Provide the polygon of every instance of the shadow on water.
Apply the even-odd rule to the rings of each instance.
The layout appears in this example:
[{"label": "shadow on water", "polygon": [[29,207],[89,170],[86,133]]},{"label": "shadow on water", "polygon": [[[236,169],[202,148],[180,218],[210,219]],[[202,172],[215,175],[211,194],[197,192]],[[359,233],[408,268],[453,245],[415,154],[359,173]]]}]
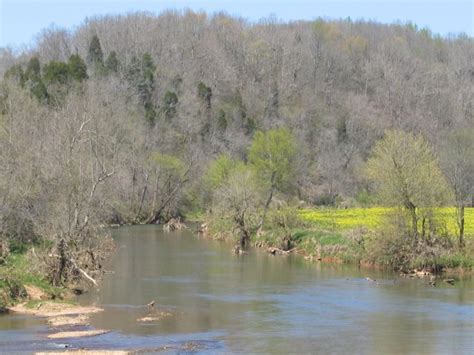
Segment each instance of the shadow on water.
[{"label": "shadow on water", "polygon": [[[157,226],[137,226],[115,229],[114,234],[118,249],[109,266],[113,273],[107,274],[99,290],[80,297],[80,303],[101,305],[105,311],[91,317],[91,326],[113,331],[97,337],[69,340],[68,344],[74,348],[154,349],[175,352],[196,352],[293,353],[297,352],[376,353],[474,353],[474,282],[469,278],[457,287],[431,288],[424,281],[399,279],[393,274],[359,269],[353,266],[320,264],[308,262],[297,256],[277,257],[254,251],[239,257],[233,254],[229,244],[198,239],[189,231],[166,234]],[[0,352],[10,349],[19,342],[14,339],[24,339],[24,351],[35,348],[53,348],[60,345],[45,340],[46,324],[38,319],[5,316],[0,318]],[[152,300],[156,301],[153,309],[145,305]],[[377,279],[377,283],[367,282],[366,277]]]}]

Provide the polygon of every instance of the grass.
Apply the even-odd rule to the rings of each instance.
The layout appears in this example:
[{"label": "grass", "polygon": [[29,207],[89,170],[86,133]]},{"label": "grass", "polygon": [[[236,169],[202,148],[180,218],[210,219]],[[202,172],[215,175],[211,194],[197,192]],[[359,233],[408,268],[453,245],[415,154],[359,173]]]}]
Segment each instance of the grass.
[{"label": "grass", "polygon": [[[359,228],[366,228],[373,230],[383,226],[385,216],[386,216],[395,210],[391,208],[381,207],[374,207],[370,208],[333,209],[326,208],[302,210],[299,214],[303,221],[319,228],[340,232],[347,231]],[[451,207],[437,208],[435,212],[439,220],[445,224],[450,234],[453,235],[458,235],[458,228],[456,220],[456,209]],[[474,237],[474,208],[465,208],[465,235]]]},{"label": "grass", "polygon": [[16,252],[10,254],[2,265],[0,265],[0,309],[20,301],[27,295],[23,285],[31,285],[37,287],[47,294],[52,298],[56,298],[60,297],[64,290],[53,286],[37,272],[31,269],[31,264],[26,253],[20,253]]}]

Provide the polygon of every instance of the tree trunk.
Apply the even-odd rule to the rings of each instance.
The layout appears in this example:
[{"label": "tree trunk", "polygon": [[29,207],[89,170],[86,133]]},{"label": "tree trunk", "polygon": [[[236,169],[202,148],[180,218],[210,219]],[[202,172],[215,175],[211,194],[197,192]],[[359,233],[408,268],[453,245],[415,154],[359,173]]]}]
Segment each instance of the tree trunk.
[{"label": "tree trunk", "polygon": [[140,216],[142,209],[146,193],[147,192],[149,175],[146,172],[145,177],[145,184],[143,189],[139,207],[136,215],[135,220],[138,222],[140,220]]},{"label": "tree trunk", "polygon": [[250,241],[250,234],[245,225],[245,212],[241,213],[243,214],[238,214],[234,216],[234,219],[240,231],[240,245],[241,249],[244,249],[249,245]]},{"label": "tree trunk", "polygon": [[459,209],[459,246],[460,248],[464,247],[464,233],[465,217],[464,218],[465,211],[465,207],[462,203]]},{"label": "tree trunk", "polygon": [[412,221],[412,230],[414,238],[417,239],[418,237],[418,229],[416,212],[416,208],[411,202],[409,206],[408,206]]},{"label": "tree trunk", "polygon": [[262,217],[258,226],[258,230],[259,229],[263,228],[264,221],[266,216],[266,213],[272,200],[273,195],[275,188],[275,182],[274,184],[275,176],[275,172],[273,172],[271,178],[271,187],[269,195],[265,205],[264,210],[262,214]]}]

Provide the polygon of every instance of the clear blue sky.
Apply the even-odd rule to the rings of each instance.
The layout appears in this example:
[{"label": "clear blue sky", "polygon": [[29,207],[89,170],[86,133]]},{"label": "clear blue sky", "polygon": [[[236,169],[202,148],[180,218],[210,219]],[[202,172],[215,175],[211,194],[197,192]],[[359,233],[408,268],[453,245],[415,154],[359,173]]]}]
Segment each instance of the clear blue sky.
[{"label": "clear blue sky", "polygon": [[421,27],[428,27],[435,33],[444,34],[464,32],[474,37],[474,0],[337,0],[333,1],[325,0],[219,0],[177,0],[173,1],[161,0],[61,0],[0,0],[0,46],[10,46],[17,48],[34,43],[35,36],[43,29],[52,25],[72,29],[81,24],[86,17],[97,15],[126,13],[136,11],[147,11],[158,13],[166,9],[184,9],[203,10],[209,13],[223,10],[232,15],[239,15],[253,21],[273,14],[281,20],[312,19],[319,17],[336,18],[369,19],[384,23],[392,23],[398,20],[403,22],[410,21]]}]

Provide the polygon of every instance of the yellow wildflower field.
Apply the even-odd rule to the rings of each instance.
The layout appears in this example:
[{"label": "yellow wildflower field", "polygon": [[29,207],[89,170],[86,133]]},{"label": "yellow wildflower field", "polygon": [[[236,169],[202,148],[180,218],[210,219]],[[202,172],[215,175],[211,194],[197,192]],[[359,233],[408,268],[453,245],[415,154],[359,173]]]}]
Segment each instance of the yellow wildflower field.
[{"label": "yellow wildflower field", "polygon": [[[299,215],[304,221],[309,222],[321,228],[339,231],[349,230],[364,227],[371,229],[375,229],[383,224],[384,218],[395,210],[393,208],[381,207],[374,207],[370,208],[360,208],[338,209],[325,208],[307,209],[300,211]],[[452,235],[458,235],[458,228],[456,218],[456,209],[452,207],[435,208],[435,214],[439,220],[445,222],[448,230]],[[465,236],[474,236],[474,208],[465,208]]]}]

